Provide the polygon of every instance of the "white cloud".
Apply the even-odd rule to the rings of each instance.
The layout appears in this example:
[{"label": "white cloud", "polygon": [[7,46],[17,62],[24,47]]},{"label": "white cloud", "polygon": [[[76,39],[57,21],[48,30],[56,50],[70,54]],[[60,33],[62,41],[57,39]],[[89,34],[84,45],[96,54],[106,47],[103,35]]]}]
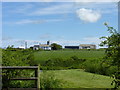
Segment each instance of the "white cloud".
[{"label": "white cloud", "polygon": [[119,4],[115,3],[112,2],[111,4],[110,2],[108,3],[99,2],[95,3],[95,2],[90,3],[88,0],[88,2],[84,2],[80,1],[82,2],[76,2],[76,1],[72,3],[61,3],[53,5],[48,4],[44,3],[45,7],[43,7],[41,6],[40,8],[40,3],[30,3],[24,4],[18,7],[14,6],[14,5],[9,7],[8,5],[7,8],[8,8],[12,7],[10,11],[8,12],[15,13],[20,13],[21,15],[30,16],[34,16],[49,15],[53,15],[62,14],[66,14],[64,15],[71,13],[75,13],[75,10],[79,8],[79,9],[82,8],[87,8],[99,10],[99,12],[103,13],[101,14],[106,13],[108,13],[106,14],[111,13],[117,13],[117,8],[118,10],[117,5]]},{"label": "white cloud", "polygon": [[93,44],[91,43],[96,44],[100,44],[101,40],[97,37],[87,37],[83,38],[83,39],[85,43],[88,43]]},{"label": "white cloud", "polygon": [[76,1],[75,6],[77,9],[83,8],[87,8],[99,10],[101,13],[117,13],[118,7],[118,3],[116,2],[106,2],[108,3],[102,2],[77,2]]},{"label": "white cloud", "polygon": [[4,24],[14,25],[14,24],[18,25],[31,24],[39,24],[53,22],[59,22],[64,20],[62,19],[51,19],[43,20],[45,19],[41,20],[43,19],[39,20],[33,20],[27,19],[23,19],[23,20],[11,22],[4,22]]},{"label": "white cloud", "polygon": [[99,43],[103,40],[101,40],[97,37],[86,37],[84,38],[80,39],[82,40],[66,40],[62,39],[64,40],[52,41],[52,43],[58,43],[64,45],[74,45],[87,44],[97,44],[95,45],[101,44]]},{"label": "white cloud", "polygon": [[101,18],[101,14],[98,12],[90,9],[80,8],[82,9],[78,9],[76,12],[78,16],[80,19],[81,20],[85,22],[91,22],[92,23],[97,21]]},{"label": "white cloud", "polygon": [[46,21],[42,20],[29,20],[25,19],[27,20],[23,20],[15,22],[13,23],[15,24],[33,24],[44,23]]},{"label": "white cloud", "polygon": [[26,3],[28,4],[24,4],[18,7],[14,6],[14,5],[9,7],[9,6],[6,8],[11,8],[12,6],[13,10],[11,9],[9,12],[15,13],[26,14],[26,12],[33,8],[34,8],[34,4],[30,4]]},{"label": "white cloud", "polygon": [[30,13],[29,15],[37,15],[35,16],[43,15],[47,15],[58,14],[62,14],[71,13],[73,8],[72,6],[74,5],[68,4],[61,4],[59,5],[54,5],[49,7],[43,8],[38,9]]}]

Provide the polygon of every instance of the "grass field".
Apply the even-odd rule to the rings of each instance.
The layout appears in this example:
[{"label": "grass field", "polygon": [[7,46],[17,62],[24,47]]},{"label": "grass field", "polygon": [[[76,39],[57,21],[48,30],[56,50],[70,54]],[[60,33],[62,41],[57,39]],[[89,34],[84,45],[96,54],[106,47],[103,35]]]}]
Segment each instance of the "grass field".
[{"label": "grass field", "polygon": [[91,73],[85,72],[83,70],[79,69],[72,69],[68,70],[53,70],[45,71],[41,72],[41,76],[46,74],[50,74],[51,72],[51,76],[53,73],[55,76],[55,78],[62,80],[62,81],[66,83],[64,83],[62,88],[113,88],[113,86],[111,84],[112,78],[111,78],[107,76],[99,75]]},{"label": "grass field", "polygon": [[35,61],[39,62],[44,61],[55,58],[60,58],[65,60],[68,59],[73,56],[76,56],[81,59],[98,59],[103,57],[104,55],[104,51],[86,51],[74,50],[66,51],[62,50],[64,51],[60,50],[62,51],[42,51],[36,52],[34,53]]}]

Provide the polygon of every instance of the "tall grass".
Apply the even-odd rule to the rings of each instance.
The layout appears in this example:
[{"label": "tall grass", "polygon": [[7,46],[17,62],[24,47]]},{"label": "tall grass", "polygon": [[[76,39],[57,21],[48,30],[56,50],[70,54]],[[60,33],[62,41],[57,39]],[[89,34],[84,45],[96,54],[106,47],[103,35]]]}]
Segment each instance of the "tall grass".
[{"label": "tall grass", "polygon": [[65,84],[62,80],[55,77],[55,74],[51,73],[53,72],[48,72],[44,71],[41,73],[40,82],[40,87],[44,89],[53,88],[62,88],[63,86],[63,84]]},{"label": "tall grass", "polygon": [[50,59],[60,58],[64,60],[66,60],[73,56],[76,56],[81,59],[87,59],[91,60],[94,59],[98,59],[104,57],[104,51],[88,51],[74,50],[67,51],[65,50],[61,50],[59,51],[43,51],[35,52],[34,55],[35,59],[34,57],[35,61],[35,62],[40,63],[41,63]]},{"label": "tall grass", "polygon": [[[44,85],[40,87],[44,88],[43,87],[49,88],[47,87],[52,88],[50,87],[55,88],[68,88],[68,89],[69,90],[69,88],[73,88],[73,89],[74,90],[74,88],[96,88],[96,89],[101,88],[113,88],[113,85],[112,87],[111,82],[113,79],[107,76],[90,73],[82,71],[84,70],[78,69],[71,69],[67,70],[49,70],[41,74],[42,77],[44,77],[44,80],[41,80],[41,85]],[[42,82],[44,81],[46,84],[46,85]],[[83,89],[79,89],[81,90]]]}]

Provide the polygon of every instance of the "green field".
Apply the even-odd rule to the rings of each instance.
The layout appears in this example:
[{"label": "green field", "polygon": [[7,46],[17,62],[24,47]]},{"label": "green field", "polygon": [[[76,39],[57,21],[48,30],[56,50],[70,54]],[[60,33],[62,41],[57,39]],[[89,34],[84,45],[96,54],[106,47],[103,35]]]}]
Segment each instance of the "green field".
[{"label": "green field", "polygon": [[39,62],[49,60],[49,59],[60,58],[64,60],[68,59],[73,56],[76,56],[81,59],[98,59],[103,57],[104,55],[104,51],[86,51],[74,50],[66,51],[62,50],[64,51],[61,50],[59,51],[42,51],[36,52],[34,53],[35,61]]},{"label": "green field", "polygon": [[106,76],[95,74],[90,73],[86,72],[82,71],[84,70],[78,69],[71,69],[69,70],[50,70],[41,72],[41,76],[43,76],[47,74],[52,74],[50,75],[54,74],[55,75],[54,79],[55,78],[62,80],[62,82],[65,82],[61,88],[113,88],[113,85],[112,87],[111,83],[113,79],[107,76]]},{"label": "green field", "polygon": [[[101,75],[97,74],[89,73],[90,72],[99,73],[100,64],[99,66],[99,60],[103,58],[105,54],[104,55],[104,51],[90,50],[91,51],[85,50],[60,50],[58,51],[39,51],[34,53],[35,61],[35,62],[40,63],[44,61],[51,60],[55,60],[55,58],[59,58],[65,60],[69,65],[68,67],[77,68],[78,65],[78,68],[78,69],[73,69],[71,69],[65,70],[66,67],[63,65],[61,69],[62,70],[58,70],[57,71],[57,66],[55,68],[56,70],[51,70],[45,71],[42,67],[43,71],[42,73],[41,71],[41,76],[44,76],[48,74],[48,76],[50,75],[54,75],[55,77],[56,78],[61,80],[63,84],[63,87],[60,88],[112,88],[115,86],[111,86],[111,83],[113,79],[108,76]],[[86,61],[82,63],[74,63],[78,61],[71,60],[71,62],[69,62],[72,56],[77,56],[79,59],[77,60],[82,59],[86,59]],[[58,64],[55,64],[55,62],[49,62],[48,66],[43,66],[50,69],[50,67],[54,67],[52,66],[54,63],[54,66]],[[56,63],[60,63],[58,65],[59,68],[59,65],[62,65],[62,61],[60,61]],[[85,67],[82,69],[79,69],[79,68],[81,68],[81,64],[82,65]],[[83,71],[85,70],[89,72],[87,72]],[[74,65],[72,64],[73,62],[74,64]]]}]

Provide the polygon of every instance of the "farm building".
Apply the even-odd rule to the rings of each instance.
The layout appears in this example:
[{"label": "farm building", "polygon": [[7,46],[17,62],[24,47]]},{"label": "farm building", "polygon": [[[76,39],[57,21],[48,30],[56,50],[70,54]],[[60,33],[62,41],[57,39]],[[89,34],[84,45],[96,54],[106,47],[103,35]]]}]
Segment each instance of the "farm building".
[{"label": "farm building", "polygon": [[96,45],[92,44],[80,44],[79,48],[82,49],[96,49]]},{"label": "farm building", "polygon": [[22,46],[22,45],[17,48],[19,49],[25,49],[25,46]]},{"label": "farm building", "polygon": [[79,49],[79,46],[65,46],[66,49]]},{"label": "farm building", "polygon": [[81,44],[78,46],[65,46],[66,49],[96,49],[96,45],[92,44]]},{"label": "farm building", "polygon": [[33,48],[35,50],[42,49],[47,50],[51,50],[51,49],[50,45],[45,44],[42,44],[38,45],[34,45]]},{"label": "farm building", "polygon": [[33,50],[43,49],[46,50],[51,50],[51,48],[49,44],[51,43],[48,41],[47,40],[47,44],[43,44],[35,45],[33,46]]}]

